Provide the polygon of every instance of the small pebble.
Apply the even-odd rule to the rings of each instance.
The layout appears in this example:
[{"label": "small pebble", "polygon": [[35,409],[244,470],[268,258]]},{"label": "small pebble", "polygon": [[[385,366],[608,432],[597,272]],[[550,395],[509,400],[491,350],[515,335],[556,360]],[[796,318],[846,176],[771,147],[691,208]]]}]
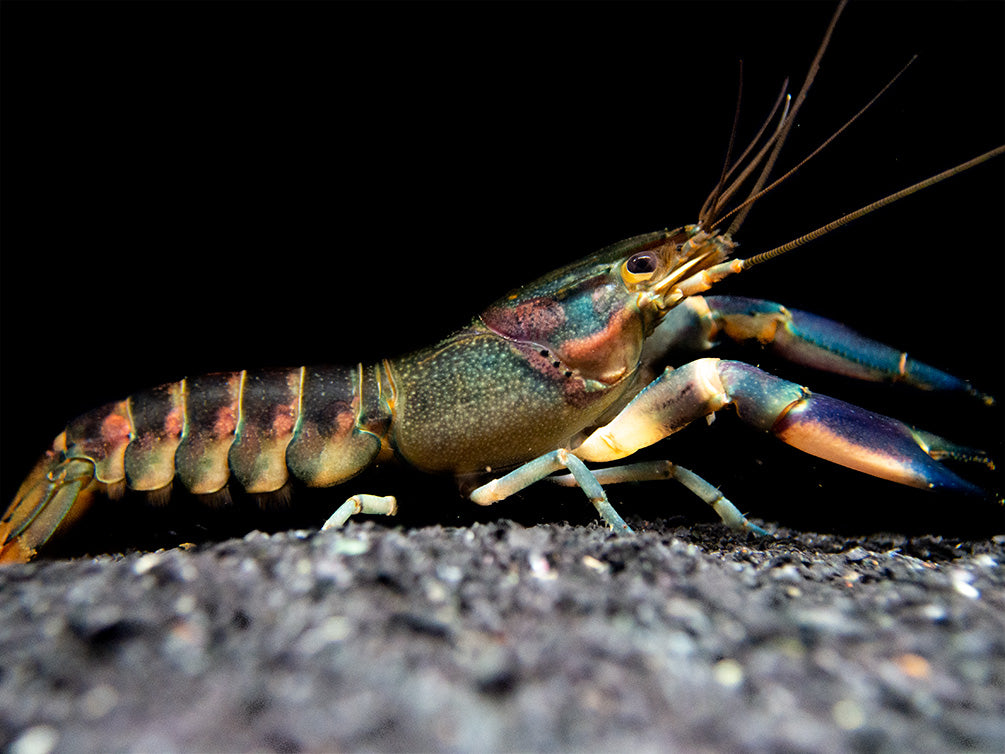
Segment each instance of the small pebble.
[{"label": "small pebble", "polygon": [[12,754],[48,754],[58,745],[59,735],[57,729],[49,725],[36,725],[26,730],[10,744],[8,751]]}]

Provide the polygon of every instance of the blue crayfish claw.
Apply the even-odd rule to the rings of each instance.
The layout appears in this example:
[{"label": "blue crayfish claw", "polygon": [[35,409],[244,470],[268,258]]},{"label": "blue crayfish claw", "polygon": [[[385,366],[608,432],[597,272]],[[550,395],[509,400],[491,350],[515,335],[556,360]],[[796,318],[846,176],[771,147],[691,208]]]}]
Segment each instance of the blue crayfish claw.
[{"label": "blue crayfish claw", "polygon": [[64,521],[72,521],[85,510],[100,484],[94,480],[95,464],[88,458],[68,457],[54,449],[46,452],[20,487],[12,503],[0,523],[0,563],[26,562],[34,556],[38,548],[45,544]]}]

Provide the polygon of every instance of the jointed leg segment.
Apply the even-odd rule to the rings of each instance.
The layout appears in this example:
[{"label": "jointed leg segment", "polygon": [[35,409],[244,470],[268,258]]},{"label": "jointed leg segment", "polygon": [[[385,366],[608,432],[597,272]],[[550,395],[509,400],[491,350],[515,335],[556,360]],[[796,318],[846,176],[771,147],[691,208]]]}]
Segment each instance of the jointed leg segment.
[{"label": "jointed leg segment", "polygon": [[[748,531],[761,535],[768,535],[767,531],[749,521],[720,490],[690,470],[666,460],[636,463],[598,469],[591,471],[594,477],[601,485],[628,482],[654,481],[673,479],[677,481],[711,507],[728,527],[741,531]],[[549,477],[549,481],[565,486],[575,486],[577,482],[571,474]]]},{"label": "jointed leg segment", "polygon": [[911,357],[905,352],[857,333],[841,323],[804,311],[789,308],[773,301],[733,296],[692,296],[669,313],[660,324],[647,348],[662,354],[675,348],[705,349],[713,347],[723,336],[737,342],[753,341],[768,348],[782,358],[808,367],[866,381],[901,382],[922,390],[966,393],[991,406],[995,401],[965,381]]},{"label": "jointed leg segment", "polygon": [[379,496],[367,494],[356,494],[344,502],[327,520],[322,527],[321,531],[343,526],[351,516],[356,514],[397,515],[397,503],[394,496]]},{"label": "jointed leg segment", "polygon": [[471,500],[482,505],[488,505],[503,499],[548,476],[556,471],[567,469],[576,483],[582,489],[603,519],[616,532],[631,532],[630,528],[610,504],[604,491],[594,472],[590,471],[581,460],[563,448],[544,455],[521,466],[504,476],[489,482],[473,491],[470,496]]},{"label": "jointed leg segment", "polygon": [[946,488],[964,492],[980,492],[976,487],[935,461],[950,452],[956,457],[985,462],[985,457],[977,451],[967,451],[928,433],[920,433],[895,420],[821,394],[812,394],[808,389],[741,362],[702,358],[673,371],[667,371],[638,394],[609,424],[596,431],[574,452],[586,461],[608,461],[622,458],[674,432],[696,418],[732,403],[741,419],[812,455],[882,478],[915,487]]},{"label": "jointed leg segment", "polygon": [[983,453],[960,447],[931,434],[917,431],[898,421],[811,391],[741,362],[702,358],[674,370],[668,369],[639,393],[611,422],[595,431],[573,452],[557,449],[475,490],[470,499],[485,505],[499,500],[565,467],[572,475],[554,479],[561,484],[581,486],[611,528],[629,530],[610,505],[601,485],[620,481],[675,478],[713,507],[727,525],[737,529],[765,533],[750,523],[716,488],[686,469],[667,462],[633,464],[590,472],[581,461],[606,462],[621,459],[728,405],[733,405],[741,419],[808,453],[868,474],[911,486],[979,493],[980,489],[937,462],[945,458],[992,464]]}]

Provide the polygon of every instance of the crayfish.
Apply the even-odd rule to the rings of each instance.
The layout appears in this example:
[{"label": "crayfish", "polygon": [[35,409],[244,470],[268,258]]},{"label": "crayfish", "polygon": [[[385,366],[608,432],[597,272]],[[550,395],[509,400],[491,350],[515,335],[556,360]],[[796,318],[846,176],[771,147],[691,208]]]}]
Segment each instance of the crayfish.
[{"label": "crayfish", "polygon": [[[68,424],[23,483],[0,523],[0,561],[28,561],[57,533],[81,517],[94,495],[131,489],[164,499],[176,482],[198,496],[217,497],[233,483],[255,496],[281,495],[294,480],[311,487],[343,485],[372,464],[393,459],[427,473],[452,475],[473,502],[487,506],[544,479],[581,488],[606,524],[617,533],[631,531],[609,500],[604,486],[618,482],[674,479],[709,505],[729,528],[765,535],[719,489],[689,469],[666,460],[593,465],[621,461],[696,421],[732,407],[743,421],[819,458],[905,485],[980,495],[983,490],[945,465],[945,460],[995,466],[988,455],[899,421],[832,398],[740,361],[705,357],[674,367],[665,366],[673,351],[710,349],[724,339],[757,342],[787,361],[861,380],[900,382],[918,389],[959,393],[988,404],[994,400],[965,381],[825,318],[771,301],[705,293],[724,279],[752,269],[867,213],[1002,154],[1003,146],[884,198],[777,249],[739,259],[734,238],[752,205],[792,173],[773,180],[775,163],[810,88],[840,11],[839,7],[801,89],[792,98],[784,88],[758,134],[734,161],[730,155],[695,224],[647,233],[620,241],[503,296],[462,328],[433,346],[370,364],[218,372],[164,384],[83,414]],[[342,526],[355,514],[395,514],[396,498],[359,492],[337,507],[325,526]]]}]

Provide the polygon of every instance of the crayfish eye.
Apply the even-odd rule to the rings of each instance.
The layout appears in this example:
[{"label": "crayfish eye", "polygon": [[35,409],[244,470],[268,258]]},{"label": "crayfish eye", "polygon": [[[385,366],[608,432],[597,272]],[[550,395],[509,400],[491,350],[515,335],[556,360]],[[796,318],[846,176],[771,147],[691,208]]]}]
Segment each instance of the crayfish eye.
[{"label": "crayfish eye", "polygon": [[651,253],[645,252],[634,254],[626,263],[626,269],[633,274],[653,273],[656,268],[656,259]]},{"label": "crayfish eye", "polygon": [[621,271],[622,277],[625,283],[629,285],[634,285],[648,280],[656,271],[658,267],[658,259],[652,252],[644,251],[633,255],[623,263]]}]

